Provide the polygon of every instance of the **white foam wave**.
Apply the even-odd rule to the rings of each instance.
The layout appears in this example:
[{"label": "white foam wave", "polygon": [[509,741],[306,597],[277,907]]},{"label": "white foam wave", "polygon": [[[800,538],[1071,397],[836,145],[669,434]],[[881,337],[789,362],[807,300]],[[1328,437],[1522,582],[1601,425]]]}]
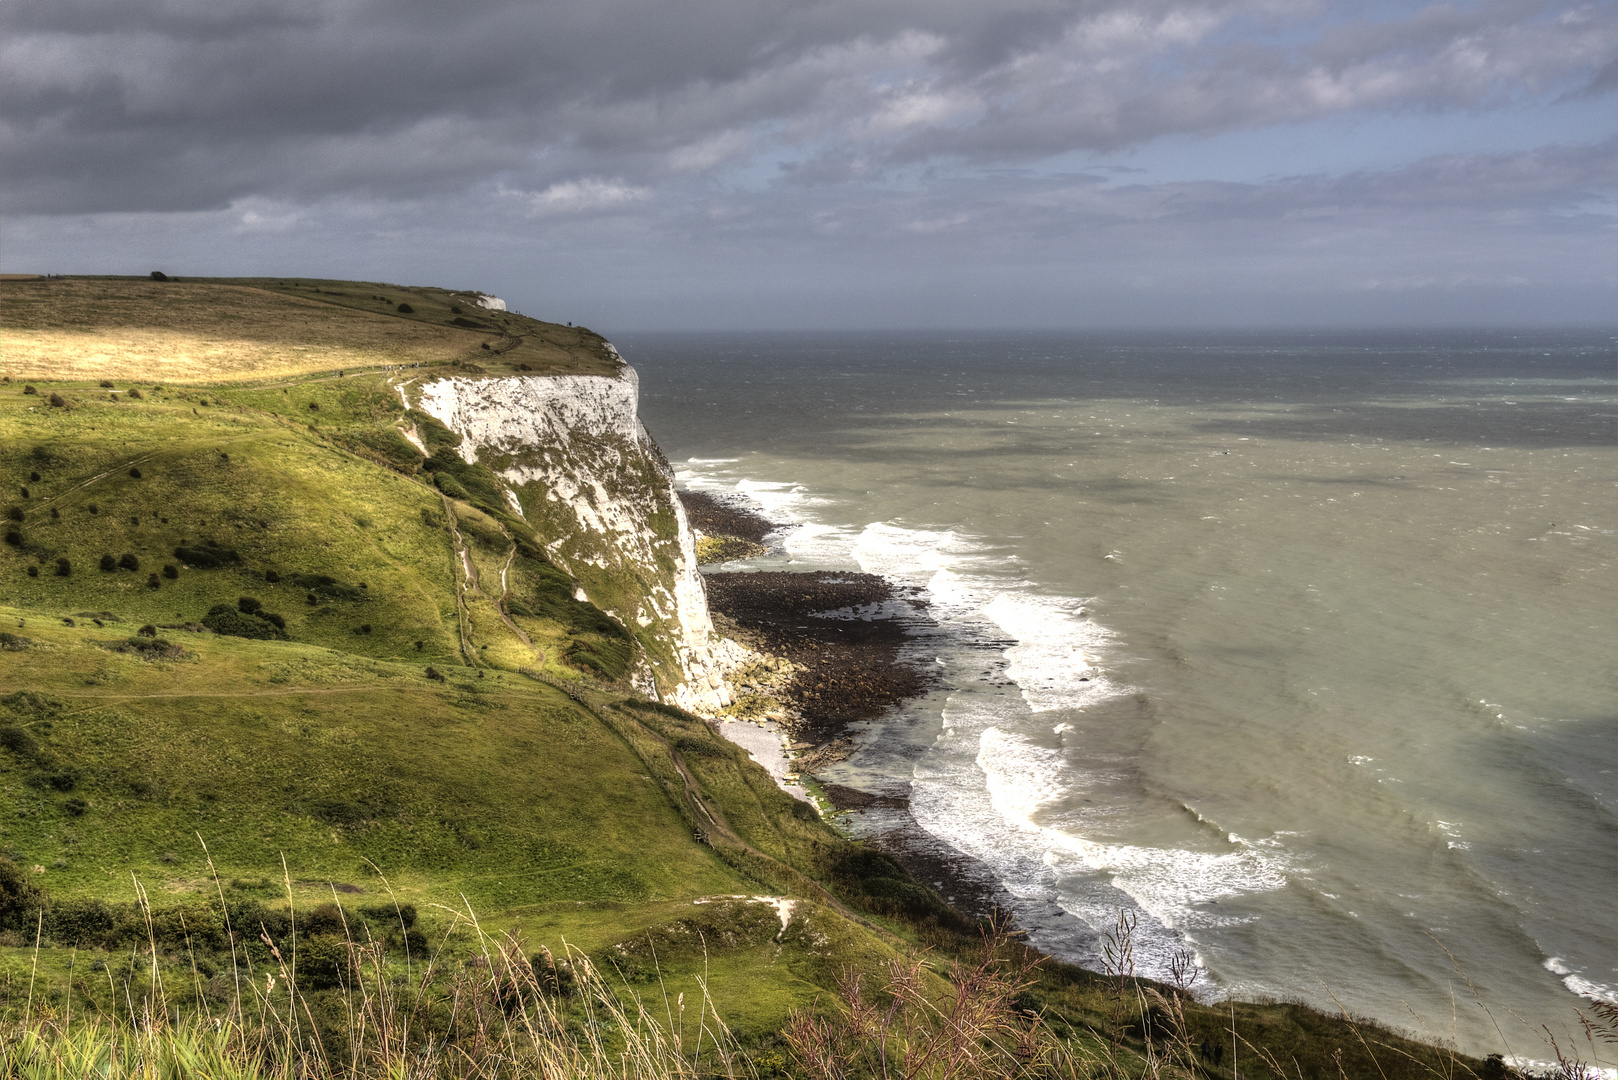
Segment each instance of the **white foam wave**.
[{"label": "white foam wave", "polygon": [[1542,966],[1555,975],[1562,976],[1561,982],[1570,992],[1590,1000],[1618,1004],[1618,989],[1587,979],[1566,964],[1561,957],[1553,956],[1546,959]]},{"label": "white foam wave", "polygon": [[984,613],[1019,643],[1007,650],[1010,677],[1019,684],[1030,707],[1036,712],[1080,707],[1099,696],[1108,696],[1117,691],[1100,676],[1090,650],[1100,648],[1110,637],[1102,628],[1079,615],[1081,601],[1068,598],[1002,592],[984,607]]},{"label": "white foam wave", "polygon": [[1232,834],[1228,841],[1235,850],[1220,852],[1098,843],[1042,823],[1040,817],[1058,810],[1073,793],[1060,752],[991,725],[982,732],[976,761],[985,776],[991,804],[1004,818],[1044,846],[1043,862],[1059,874],[1086,871],[1108,875],[1112,883],[1165,926],[1183,931],[1203,922],[1197,906],[1237,895],[1278,890],[1289,880],[1283,860]]},{"label": "white foam wave", "polygon": [[1588,980],[1578,975],[1570,974],[1561,981],[1573,993],[1591,1000],[1614,1004],[1618,1004],[1618,989]]}]

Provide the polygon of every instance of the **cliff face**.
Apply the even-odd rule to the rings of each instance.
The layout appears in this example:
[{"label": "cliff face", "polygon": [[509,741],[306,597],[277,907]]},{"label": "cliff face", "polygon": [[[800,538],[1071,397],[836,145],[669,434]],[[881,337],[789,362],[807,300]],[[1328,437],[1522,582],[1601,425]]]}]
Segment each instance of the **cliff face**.
[{"label": "cliff face", "polygon": [[674,488],[673,471],[638,419],[638,377],[626,364],[617,377],[573,375],[435,379],[419,386],[419,407],[463,437],[459,451],[467,461],[488,465],[502,480],[508,502],[540,535],[551,560],[579,580],[583,596],[622,622],[641,646],[632,679],[641,691],[695,712],[710,713],[733,700],[724,674],[740,657],[740,647],[714,635],[690,526]]}]

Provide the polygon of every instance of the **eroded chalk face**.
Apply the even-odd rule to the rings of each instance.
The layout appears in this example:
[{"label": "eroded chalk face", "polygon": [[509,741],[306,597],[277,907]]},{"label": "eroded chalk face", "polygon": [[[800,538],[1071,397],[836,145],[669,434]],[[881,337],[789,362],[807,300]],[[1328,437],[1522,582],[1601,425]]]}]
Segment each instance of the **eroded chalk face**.
[{"label": "eroded chalk face", "polygon": [[694,712],[711,713],[734,700],[725,673],[738,663],[740,646],[714,636],[690,524],[674,489],[674,474],[638,418],[638,376],[625,364],[617,377],[573,375],[435,379],[419,387],[419,407],[463,437],[458,451],[466,461],[487,464],[505,485],[508,503],[544,538],[548,557],[578,580],[583,594],[624,625],[663,643],[678,670],[665,671],[649,657],[636,667],[635,683]]}]

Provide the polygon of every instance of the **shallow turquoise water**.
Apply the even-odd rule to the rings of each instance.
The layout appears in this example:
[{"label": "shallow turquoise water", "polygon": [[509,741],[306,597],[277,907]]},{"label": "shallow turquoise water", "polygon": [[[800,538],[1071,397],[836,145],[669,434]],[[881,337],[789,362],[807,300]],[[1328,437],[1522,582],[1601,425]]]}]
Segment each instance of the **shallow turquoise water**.
[{"label": "shallow turquoise water", "polygon": [[1618,443],[1611,340],[1597,334],[1093,338],[1022,336],[635,336],[617,343],[642,376],[642,416],[690,485],[747,492],[790,527],[766,564],[869,569],[924,586],[944,632],[917,643],[915,659],[940,673],[940,689],[862,736],[864,749],[833,779],[906,794],[922,828],[992,870],[1041,946],[1094,964],[1097,936],[1124,906],[1140,912],[1139,965],[1160,974],[1178,949],[1196,954],[1206,992],[1301,998],[1460,1041],[1467,1049],[1548,1057],[1532,1027],[1572,1028],[1580,998],[1618,993],[1618,571]]}]

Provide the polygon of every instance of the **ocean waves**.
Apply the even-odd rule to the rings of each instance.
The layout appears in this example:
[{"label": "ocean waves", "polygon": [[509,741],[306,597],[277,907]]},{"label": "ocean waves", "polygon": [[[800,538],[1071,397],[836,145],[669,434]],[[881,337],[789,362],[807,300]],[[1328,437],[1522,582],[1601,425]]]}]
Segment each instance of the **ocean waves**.
[{"label": "ocean waves", "polygon": [[[1101,937],[1125,908],[1137,912],[1134,952],[1141,973],[1165,977],[1200,929],[1243,921],[1245,916],[1219,902],[1286,886],[1286,853],[1277,842],[1250,843],[1208,827],[1193,829],[1176,843],[1145,845],[1120,839],[1142,807],[1127,754],[1096,751],[1083,728],[1088,713],[1139,693],[1111,670],[1125,661],[1119,640],[1088,611],[1086,598],[1048,594],[1026,578],[1021,561],[1007,548],[962,531],[877,522],[861,525],[836,523],[837,507],[804,485],[742,476],[738,461],[692,461],[679,474],[687,487],[746,500],[781,527],[770,536],[772,554],[740,564],[765,569],[826,570],[859,569],[920,590],[937,631],[918,643],[916,660],[936,666],[949,689],[922,704],[939,730],[930,745],[898,762],[909,774],[890,778],[910,788],[910,812],[921,829],[991,869],[1041,948],[1079,962],[1099,964]],[[1037,907],[1059,917],[1029,918]]]}]

